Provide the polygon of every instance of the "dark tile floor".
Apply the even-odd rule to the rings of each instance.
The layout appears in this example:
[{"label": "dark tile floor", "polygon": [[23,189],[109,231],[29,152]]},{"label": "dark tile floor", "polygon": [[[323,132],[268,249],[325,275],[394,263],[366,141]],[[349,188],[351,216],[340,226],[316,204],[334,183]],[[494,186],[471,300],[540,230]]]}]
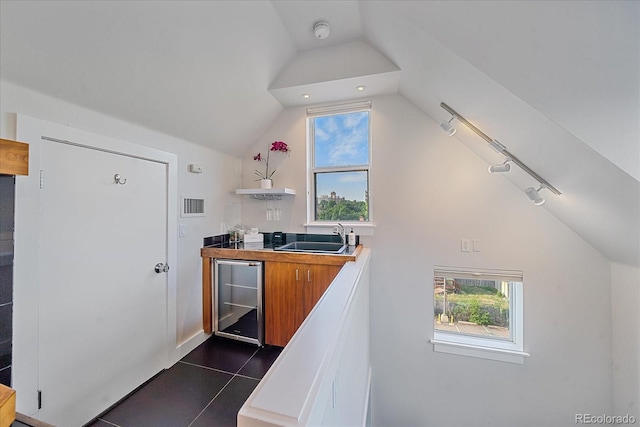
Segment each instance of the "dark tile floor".
[{"label": "dark tile floor", "polygon": [[161,373],[85,427],[175,427],[236,426],[237,412],[280,353],[282,349],[278,347],[269,347],[259,348],[253,345],[212,336],[205,342],[173,366]]}]

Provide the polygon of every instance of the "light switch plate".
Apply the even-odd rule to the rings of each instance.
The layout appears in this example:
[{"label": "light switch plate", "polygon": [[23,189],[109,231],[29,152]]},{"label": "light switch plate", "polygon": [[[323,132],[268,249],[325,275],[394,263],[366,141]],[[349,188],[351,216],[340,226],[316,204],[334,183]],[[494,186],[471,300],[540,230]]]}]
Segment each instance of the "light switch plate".
[{"label": "light switch plate", "polygon": [[461,242],[461,251],[464,252],[470,252],[471,248],[471,240],[469,239],[462,239]]},{"label": "light switch plate", "polygon": [[473,251],[476,252],[480,252],[481,248],[480,239],[473,239]]}]

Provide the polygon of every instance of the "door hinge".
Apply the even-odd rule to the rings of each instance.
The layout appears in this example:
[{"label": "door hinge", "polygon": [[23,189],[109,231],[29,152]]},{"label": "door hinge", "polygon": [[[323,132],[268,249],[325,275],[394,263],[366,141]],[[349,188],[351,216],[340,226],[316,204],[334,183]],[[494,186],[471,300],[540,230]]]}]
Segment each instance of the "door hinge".
[{"label": "door hinge", "polygon": [[39,183],[40,189],[43,189],[44,187],[44,171],[42,170],[40,170],[40,174]]},{"label": "door hinge", "polygon": [[42,392],[41,390],[37,390],[38,409],[42,409]]}]

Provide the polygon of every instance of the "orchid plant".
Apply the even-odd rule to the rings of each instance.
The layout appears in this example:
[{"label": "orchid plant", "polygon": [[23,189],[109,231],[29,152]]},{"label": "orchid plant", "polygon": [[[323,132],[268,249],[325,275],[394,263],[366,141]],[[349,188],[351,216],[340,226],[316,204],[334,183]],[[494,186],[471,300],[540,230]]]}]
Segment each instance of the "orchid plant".
[{"label": "orchid plant", "polygon": [[271,172],[269,169],[270,153],[273,152],[279,152],[287,154],[291,151],[287,144],[281,141],[274,141],[267,152],[266,158],[259,153],[253,157],[254,160],[259,162],[266,161],[266,166],[264,174],[261,171],[255,170],[255,174],[261,179],[266,179],[270,180],[276,171],[274,168]]}]

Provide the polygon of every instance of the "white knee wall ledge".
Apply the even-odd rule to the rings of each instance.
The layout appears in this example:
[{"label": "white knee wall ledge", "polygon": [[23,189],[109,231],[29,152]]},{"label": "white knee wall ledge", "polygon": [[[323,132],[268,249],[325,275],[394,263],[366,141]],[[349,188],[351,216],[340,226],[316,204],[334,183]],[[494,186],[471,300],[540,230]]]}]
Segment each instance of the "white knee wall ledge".
[{"label": "white knee wall ledge", "polygon": [[356,261],[345,264],[341,271],[259,384],[241,408],[238,415],[238,427],[244,427],[334,425],[347,426],[364,426],[367,420],[370,384],[369,329],[369,271],[370,249],[364,249]]}]

